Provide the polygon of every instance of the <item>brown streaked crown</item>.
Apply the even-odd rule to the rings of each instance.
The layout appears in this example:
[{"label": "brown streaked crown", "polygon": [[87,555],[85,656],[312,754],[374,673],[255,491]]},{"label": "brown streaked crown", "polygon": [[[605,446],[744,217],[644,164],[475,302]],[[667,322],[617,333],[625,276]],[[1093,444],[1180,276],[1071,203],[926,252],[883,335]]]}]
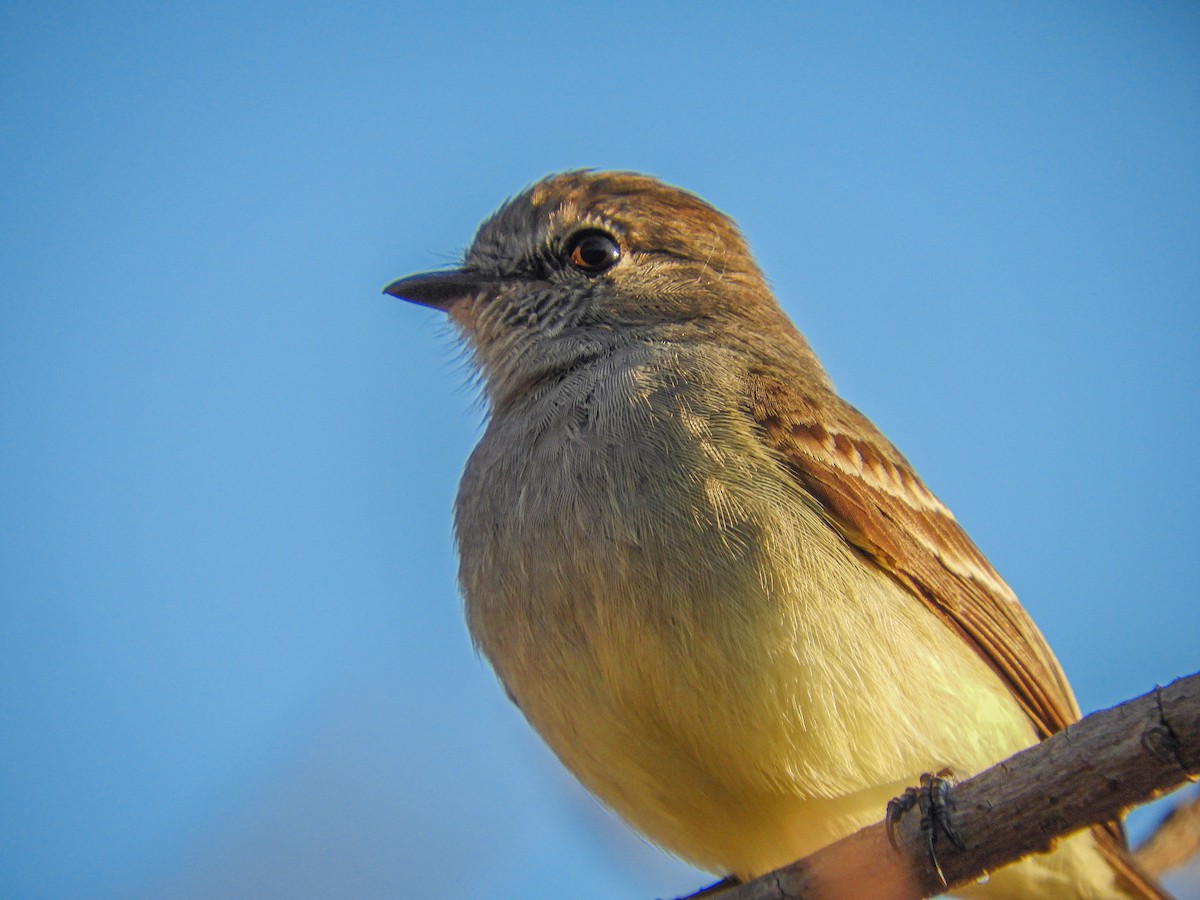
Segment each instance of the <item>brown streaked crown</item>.
[{"label": "brown streaked crown", "polygon": [[[466,259],[467,266],[486,268],[500,261],[512,261],[515,251],[528,256],[566,232],[587,226],[611,231],[629,252],[653,255],[659,254],[708,265],[718,271],[734,271],[761,277],[742,235],[731,219],[695,195],[638,173],[574,171],[546,177],[507,202],[481,225]],[[513,237],[521,238],[514,247]]]}]

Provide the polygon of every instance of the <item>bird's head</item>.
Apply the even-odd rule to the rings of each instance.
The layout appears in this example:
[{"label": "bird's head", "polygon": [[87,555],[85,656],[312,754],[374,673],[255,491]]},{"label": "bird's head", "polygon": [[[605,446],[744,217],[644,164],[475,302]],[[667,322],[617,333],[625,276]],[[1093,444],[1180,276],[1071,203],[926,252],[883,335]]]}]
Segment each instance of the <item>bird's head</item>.
[{"label": "bird's head", "polygon": [[459,268],[414,274],[387,285],[387,294],[445,311],[461,332],[485,378],[490,398],[635,341],[697,341],[709,336],[774,331],[784,319],[734,222],[695,195],[636,173],[575,171],[548,177],[508,201],[481,225]]}]

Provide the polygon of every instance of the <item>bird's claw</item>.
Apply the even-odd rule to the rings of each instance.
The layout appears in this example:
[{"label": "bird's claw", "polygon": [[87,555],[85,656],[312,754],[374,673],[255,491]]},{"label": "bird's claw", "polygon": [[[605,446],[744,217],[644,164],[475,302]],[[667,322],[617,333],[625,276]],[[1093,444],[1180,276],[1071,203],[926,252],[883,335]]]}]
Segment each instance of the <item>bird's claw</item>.
[{"label": "bird's claw", "polygon": [[915,806],[920,808],[921,814],[920,827],[927,852],[942,885],[946,886],[946,880],[937,857],[935,845],[939,829],[960,850],[966,850],[966,845],[953,827],[947,803],[948,792],[951,785],[952,772],[946,768],[935,774],[925,773],[920,776],[920,787],[907,787],[902,795],[888,802],[885,823],[889,841],[894,849],[899,849],[894,830],[901,817]]},{"label": "bird's claw", "polygon": [[918,804],[920,792],[918,788],[909,786],[901,795],[890,800],[887,805],[885,819],[885,823],[888,839],[893,849],[900,850],[895,833],[895,828],[904,814]]}]

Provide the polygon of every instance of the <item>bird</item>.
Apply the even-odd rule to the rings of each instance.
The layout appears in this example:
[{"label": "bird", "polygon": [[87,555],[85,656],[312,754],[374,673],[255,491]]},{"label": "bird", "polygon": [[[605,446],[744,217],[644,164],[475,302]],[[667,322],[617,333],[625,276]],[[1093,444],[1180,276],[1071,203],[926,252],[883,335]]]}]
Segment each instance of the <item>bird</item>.
[{"label": "bird", "polygon": [[[487,425],[462,474],[454,508],[460,582],[470,636],[529,723],[586,789],[648,840],[705,871],[745,882],[881,819],[888,802],[931,771],[967,777],[1066,727],[1081,715],[1061,666],[1016,596],[906,459],[862,413],[840,397],[809,343],[783,311],[733,219],[688,191],[635,172],[575,170],[545,177],[512,197],[482,223],[458,267],[419,272],[388,284],[385,293],[447,314],[482,384]],[[1128,860],[1115,829],[1096,828],[1059,841],[1054,850],[1007,866],[962,894],[990,898],[1125,898],[1166,896]]]}]

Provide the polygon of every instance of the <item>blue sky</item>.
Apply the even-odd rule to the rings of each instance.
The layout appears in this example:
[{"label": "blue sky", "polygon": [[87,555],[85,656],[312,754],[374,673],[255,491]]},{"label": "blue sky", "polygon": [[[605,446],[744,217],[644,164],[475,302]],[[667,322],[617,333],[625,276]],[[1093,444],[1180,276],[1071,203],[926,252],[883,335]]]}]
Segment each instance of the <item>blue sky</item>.
[{"label": "blue sky", "polygon": [[[0,12],[0,260],[4,269],[0,369],[0,864],[8,897],[648,897],[680,894],[705,880],[629,835],[574,786],[528,730],[469,646],[456,592],[449,516],[458,474],[480,430],[481,412],[452,336],[436,314],[379,294],[388,279],[452,261],[495,205],[544,173],[583,166],[644,170],[701,194],[738,219],[781,298],[846,394],[893,438],[1019,593],[1061,658],[1087,711],[1197,669],[1200,626],[1194,582],[1200,340],[1200,14],[1193,4],[658,4],[650,11],[629,4],[92,4],[8,2]],[[1182,896],[1200,896],[1199,879],[1176,882]]]}]

